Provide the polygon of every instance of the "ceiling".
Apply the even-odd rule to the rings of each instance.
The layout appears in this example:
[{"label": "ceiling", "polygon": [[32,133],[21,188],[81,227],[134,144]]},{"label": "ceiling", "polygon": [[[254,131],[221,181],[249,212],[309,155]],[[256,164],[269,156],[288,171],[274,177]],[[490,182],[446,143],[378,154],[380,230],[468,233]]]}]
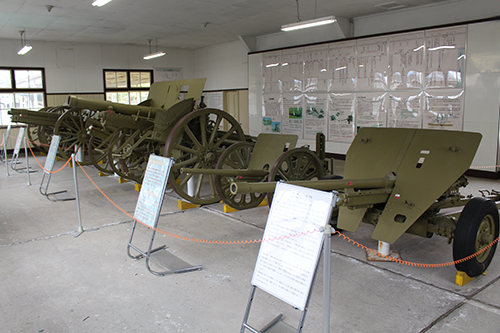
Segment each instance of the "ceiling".
[{"label": "ceiling", "polygon": [[34,41],[47,41],[71,43],[95,43],[141,45],[148,45],[148,39],[152,39],[153,52],[156,45],[163,47],[194,49],[238,40],[238,36],[259,36],[279,32],[281,25],[323,16],[334,15],[338,17],[352,18],[385,12],[394,7],[410,8],[440,2],[445,0],[252,0],[115,0],[102,7],[91,6],[93,0],[0,0],[0,39],[20,39],[20,30],[24,30],[27,43]]}]

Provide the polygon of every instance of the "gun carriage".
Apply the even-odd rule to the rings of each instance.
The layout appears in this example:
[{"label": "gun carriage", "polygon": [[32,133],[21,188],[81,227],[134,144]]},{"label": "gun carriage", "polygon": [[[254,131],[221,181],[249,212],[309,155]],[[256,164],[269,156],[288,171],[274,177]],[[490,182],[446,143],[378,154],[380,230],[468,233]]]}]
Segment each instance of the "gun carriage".
[{"label": "gun carriage", "polygon": [[[469,260],[457,262],[455,267],[473,277],[482,274],[491,262],[496,248],[496,243],[489,245],[499,237],[499,216],[498,212],[500,192],[494,190],[481,192],[481,196],[476,197],[460,195],[459,189],[467,185],[468,181],[464,175],[471,164],[481,139],[481,134],[468,132],[415,129],[377,128],[361,128],[346,155],[344,179],[289,182],[297,185],[324,190],[335,190],[339,192],[339,200],[336,205],[335,222],[339,229],[355,232],[362,221],[375,226],[372,238],[392,244],[406,232],[424,237],[431,237],[435,234],[447,238],[450,244],[453,240],[453,258],[458,261],[480,251],[484,251]],[[233,181],[230,185],[230,190],[234,195],[248,193],[270,193],[271,200],[276,182],[249,182]]]}]

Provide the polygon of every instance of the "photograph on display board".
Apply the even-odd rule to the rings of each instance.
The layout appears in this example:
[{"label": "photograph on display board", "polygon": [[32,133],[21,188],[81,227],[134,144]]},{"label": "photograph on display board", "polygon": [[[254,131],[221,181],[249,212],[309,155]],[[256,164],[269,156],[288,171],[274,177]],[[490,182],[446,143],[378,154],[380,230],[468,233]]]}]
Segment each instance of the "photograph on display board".
[{"label": "photograph on display board", "polygon": [[304,139],[316,140],[316,133],[324,133],[326,136],[327,130],[327,94],[318,94],[312,95],[310,94],[305,96],[305,101],[306,105],[305,107],[306,111],[304,119]]},{"label": "photograph on display board", "polygon": [[303,121],[304,117],[303,106],[303,100],[304,98],[302,94],[283,94],[282,98],[283,104],[282,131],[285,134],[293,134],[297,135],[301,140],[303,137]]},{"label": "photograph on display board", "polygon": [[[267,133],[276,132],[276,130],[281,130],[281,125],[278,126],[276,123],[281,124],[281,99],[280,94],[264,94],[263,97],[263,103],[262,114],[263,118],[262,131],[263,133]],[[275,126],[272,124],[275,123]]]},{"label": "photograph on display board", "polygon": [[410,92],[393,92],[389,94],[388,111],[388,122],[387,127],[408,128],[422,128],[422,93]]},{"label": "photograph on display board", "polygon": [[389,90],[422,89],[423,85],[424,51],[425,49],[424,44],[425,40],[423,31],[411,33],[393,35],[389,36]]},{"label": "photograph on display board", "polygon": [[355,93],[332,93],[328,95],[329,102],[328,113],[328,141],[350,142],[354,139],[355,129],[354,117],[355,107]]},{"label": "photograph on display board", "polygon": [[423,126],[425,128],[453,130],[463,130],[463,90],[435,90],[433,91],[425,92],[425,108]]},{"label": "photograph on display board", "polygon": [[387,109],[386,105],[387,99],[387,93],[357,93],[356,98],[356,127],[387,127]]}]

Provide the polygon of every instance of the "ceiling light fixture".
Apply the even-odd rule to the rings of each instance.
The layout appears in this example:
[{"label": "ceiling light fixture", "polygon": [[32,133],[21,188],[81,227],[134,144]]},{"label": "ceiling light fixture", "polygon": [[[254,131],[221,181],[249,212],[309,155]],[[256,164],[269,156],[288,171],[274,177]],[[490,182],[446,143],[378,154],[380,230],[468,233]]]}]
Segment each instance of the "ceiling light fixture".
[{"label": "ceiling light fixture", "polygon": [[95,0],[92,4],[92,6],[102,7],[103,6],[112,1],[113,0]]},{"label": "ceiling light fixture", "polygon": [[[28,44],[26,44],[25,36],[25,32],[26,31],[22,30],[20,32],[19,30],[21,40],[22,48],[16,53],[19,55],[24,55],[29,52],[32,48],[32,46]],[[24,35],[24,40],[23,38]]]},{"label": "ceiling light fixture", "polygon": [[282,24],[281,30],[284,31],[290,31],[307,28],[324,25],[333,23],[337,22],[335,16],[328,16],[326,17],[320,18],[304,21],[283,25]]},{"label": "ceiling light fixture", "polygon": [[149,54],[145,55],[143,58],[144,60],[148,60],[166,55],[166,53],[162,51],[158,51],[157,48],[158,50],[157,38],[156,41],[156,52],[152,52],[151,49],[151,45],[152,39],[148,39],[149,45]]}]

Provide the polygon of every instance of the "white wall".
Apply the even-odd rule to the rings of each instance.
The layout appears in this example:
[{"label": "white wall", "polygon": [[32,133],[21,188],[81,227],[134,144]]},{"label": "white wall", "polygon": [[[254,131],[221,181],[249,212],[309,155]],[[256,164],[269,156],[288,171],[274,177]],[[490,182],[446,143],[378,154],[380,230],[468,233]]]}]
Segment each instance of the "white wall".
[{"label": "white wall", "polygon": [[243,42],[239,41],[198,49],[195,52],[195,73],[196,77],[204,77],[208,78],[207,82],[204,90],[243,89],[248,88],[248,63],[247,50]]},{"label": "white wall", "polygon": [[143,55],[149,51],[143,47],[99,44],[77,44],[42,42],[29,42],[34,48],[24,56],[17,56],[17,50],[21,48],[20,41],[8,40],[0,40],[0,66],[11,67],[41,67],[45,69],[47,93],[94,93],[103,92],[103,69],[145,69],[179,67],[183,68],[183,79],[195,78],[195,52],[190,50],[166,49],[167,55],[163,57],[150,60],[142,60]]},{"label": "white wall", "polygon": [[489,18],[500,15],[500,1],[496,0],[463,0],[461,1],[450,1],[424,6],[393,11],[388,11],[381,14],[362,17],[354,19],[354,37],[370,35],[435,26]]}]

